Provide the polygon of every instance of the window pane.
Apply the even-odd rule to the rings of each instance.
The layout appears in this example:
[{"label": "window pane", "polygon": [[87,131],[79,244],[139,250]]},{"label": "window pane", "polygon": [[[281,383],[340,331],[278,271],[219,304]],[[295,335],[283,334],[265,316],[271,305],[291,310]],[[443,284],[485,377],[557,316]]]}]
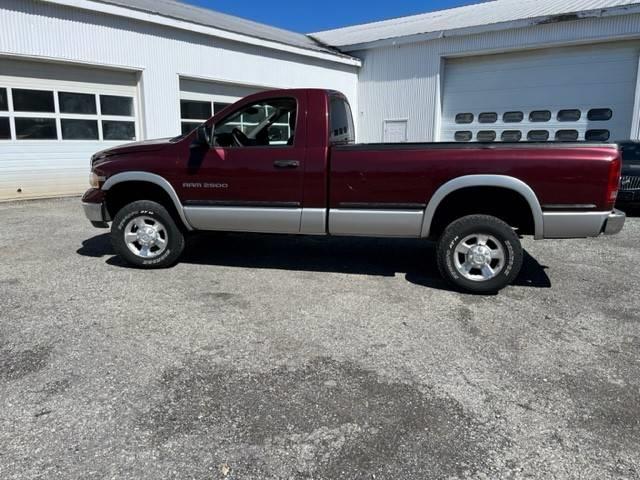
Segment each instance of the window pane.
[{"label": "window pane", "polygon": [[593,121],[607,121],[611,119],[613,115],[612,110],[607,108],[601,108],[597,109],[593,109],[588,112],[588,120]]},{"label": "window pane", "polygon": [[15,118],[16,138],[20,140],[31,139],[57,139],[57,131],[55,119],[51,118]]},{"label": "window pane", "polygon": [[215,102],[214,105],[214,114],[216,114],[218,113],[231,104],[225,103],[221,103]]},{"label": "window pane", "polygon": [[534,130],[528,132],[527,139],[530,141],[547,141],[549,138],[549,132],[545,130]]},{"label": "window pane", "polygon": [[289,132],[289,126],[277,125],[272,125],[269,129],[269,144],[274,145],[281,144],[286,145],[289,140],[290,135]]},{"label": "window pane", "polygon": [[477,140],[480,142],[490,142],[495,141],[496,137],[496,132],[494,131],[479,131],[477,134]]},{"label": "window pane", "polygon": [[494,123],[496,122],[498,117],[497,113],[492,113],[486,112],[488,113],[480,113],[478,119],[479,123]]},{"label": "window pane", "polygon": [[5,88],[0,88],[0,111],[7,111],[8,109],[7,89]]},{"label": "window pane", "polygon": [[559,130],[558,132],[557,130],[555,137],[557,141],[576,141],[578,140],[579,134],[577,130]]},{"label": "window pane", "polygon": [[609,140],[610,136],[610,132],[607,130],[588,130],[585,135],[585,140],[590,141],[600,141],[604,142]]},{"label": "window pane", "polygon": [[472,132],[470,131],[459,131],[455,133],[454,137],[456,142],[467,142],[471,141],[472,137]]},{"label": "window pane", "polygon": [[257,105],[250,108],[243,113],[242,118],[242,123],[251,123],[255,125],[265,120],[268,116],[266,106],[262,105]]},{"label": "window pane", "polygon": [[133,107],[133,98],[129,97],[105,95],[100,96],[101,111],[102,115],[130,116],[134,116]]},{"label": "window pane", "polygon": [[195,129],[200,125],[203,123],[189,122],[182,122],[181,127],[181,133],[184,135],[189,133]]},{"label": "window pane", "polygon": [[205,120],[210,119],[212,111],[210,102],[186,100],[181,100],[181,119],[198,119]]},{"label": "window pane", "polygon": [[330,106],[330,142],[353,143],[355,139],[355,134],[353,124],[352,113],[349,104],[342,97],[332,96]]},{"label": "window pane", "polygon": [[9,118],[4,117],[0,117],[0,140],[7,140],[11,139],[10,125]]},{"label": "window pane", "polygon": [[102,123],[104,140],[135,140],[135,126],[134,122],[112,121],[103,121]]},{"label": "window pane", "polygon": [[522,132],[517,130],[510,130],[508,131],[504,131],[501,136],[502,141],[505,142],[519,142],[522,138]]},{"label": "window pane", "polygon": [[546,122],[550,120],[551,118],[551,112],[547,110],[543,110],[539,111],[532,111],[529,116],[529,120],[532,122]]},{"label": "window pane", "polygon": [[18,112],[55,112],[53,92],[49,91],[17,89],[12,89],[13,99],[14,111]]},{"label": "window pane", "polygon": [[560,110],[557,115],[557,120],[563,122],[568,122],[579,121],[581,117],[581,111],[576,109],[571,109],[567,110]]},{"label": "window pane", "polygon": [[520,122],[524,119],[524,115],[523,112],[515,111],[511,111],[513,112],[508,112],[504,113],[503,118],[503,122],[508,123],[516,123]]},{"label": "window pane", "polygon": [[98,125],[97,120],[66,119],[61,119],[62,138],[66,140],[99,140]]},{"label": "window pane", "polygon": [[458,124],[467,124],[472,123],[474,119],[474,115],[471,113],[461,113],[456,115],[455,119],[455,123]]},{"label": "window pane", "polygon": [[93,114],[97,114],[95,95],[91,94],[81,94],[77,93],[59,92],[59,107],[61,113]]}]

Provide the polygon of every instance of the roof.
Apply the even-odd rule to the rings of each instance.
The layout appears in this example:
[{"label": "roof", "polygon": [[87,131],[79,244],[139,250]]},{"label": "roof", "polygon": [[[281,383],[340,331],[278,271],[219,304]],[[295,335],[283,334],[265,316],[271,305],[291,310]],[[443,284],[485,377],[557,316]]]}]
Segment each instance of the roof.
[{"label": "roof", "polygon": [[274,27],[218,12],[207,8],[202,8],[171,0],[97,0],[101,3],[114,5],[156,15],[235,33],[308,50],[327,53],[339,56],[348,57],[337,50],[322,44],[306,35]]},{"label": "roof", "polygon": [[[494,0],[467,6],[342,28],[314,33],[309,35],[325,44],[338,48],[364,46],[370,43],[418,35],[432,34],[433,38],[440,36],[453,35],[456,31],[460,33],[480,33],[473,27],[482,27],[481,31],[498,30],[502,28],[515,28],[536,23],[552,22],[554,17],[558,17],[555,21],[574,20],[585,16],[623,14],[629,11],[629,6],[640,6],[640,1],[623,0]],[[511,24],[518,21],[524,24]]]}]

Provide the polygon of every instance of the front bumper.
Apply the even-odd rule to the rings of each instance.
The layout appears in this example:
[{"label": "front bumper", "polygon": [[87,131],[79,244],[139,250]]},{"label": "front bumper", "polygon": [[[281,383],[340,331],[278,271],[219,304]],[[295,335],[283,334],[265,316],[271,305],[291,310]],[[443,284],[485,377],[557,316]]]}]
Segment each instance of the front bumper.
[{"label": "front bumper", "polygon": [[95,228],[108,228],[108,224],[111,220],[103,200],[103,193],[96,189],[91,189],[84,194],[82,201],[82,205],[85,215]]},{"label": "front bumper", "polygon": [[614,210],[608,217],[605,224],[604,231],[605,235],[613,235],[619,233],[623,229],[626,219],[626,214],[619,210]]}]

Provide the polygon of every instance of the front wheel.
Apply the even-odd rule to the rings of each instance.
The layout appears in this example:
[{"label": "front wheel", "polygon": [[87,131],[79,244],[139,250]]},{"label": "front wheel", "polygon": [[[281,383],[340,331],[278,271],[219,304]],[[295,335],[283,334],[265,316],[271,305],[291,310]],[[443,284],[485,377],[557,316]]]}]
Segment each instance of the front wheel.
[{"label": "front wheel", "polygon": [[437,244],[437,258],[439,270],[445,279],[462,290],[474,293],[495,293],[513,282],[519,274],[523,260],[523,250],[518,237],[510,226],[498,218],[485,215],[470,215],[452,222],[445,230]]},{"label": "front wheel", "polygon": [[184,236],[167,210],[161,205],[152,201],[135,201],[122,208],[115,216],[111,231],[112,243],[116,252],[128,262],[138,267],[145,268],[165,268],[174,264],[182,253],[185,243]]}]

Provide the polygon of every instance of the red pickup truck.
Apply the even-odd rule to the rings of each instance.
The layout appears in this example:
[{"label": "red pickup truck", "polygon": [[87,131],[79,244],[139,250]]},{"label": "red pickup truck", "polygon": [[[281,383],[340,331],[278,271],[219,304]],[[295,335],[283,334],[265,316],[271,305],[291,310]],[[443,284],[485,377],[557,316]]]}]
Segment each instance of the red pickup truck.
[{"label": "red pickup truck", "polygon": [[90,188],[82,199],[86,216],[97,227],[111,227],[114,249],[132,265],[148,268],[168,267],[176,262],[184,249],[186,233],[194,231],[262,232],[288,234],[423,238],[437,239],[437,262],[442,275],[460,289],[476,292],[494,292],[511,283],[519,273],[524,255],[519,236],[532,234],[536,239],[589,237],[620,232],[626,217],[614,208],[620,179],[621,161],[617,145],[580,143],[355,144],[352,114],[346,98],[338,92],[315,89],[267,91],[239,100],[188,134],[176,138],[140,142],[109,149],[92,156]]}]

